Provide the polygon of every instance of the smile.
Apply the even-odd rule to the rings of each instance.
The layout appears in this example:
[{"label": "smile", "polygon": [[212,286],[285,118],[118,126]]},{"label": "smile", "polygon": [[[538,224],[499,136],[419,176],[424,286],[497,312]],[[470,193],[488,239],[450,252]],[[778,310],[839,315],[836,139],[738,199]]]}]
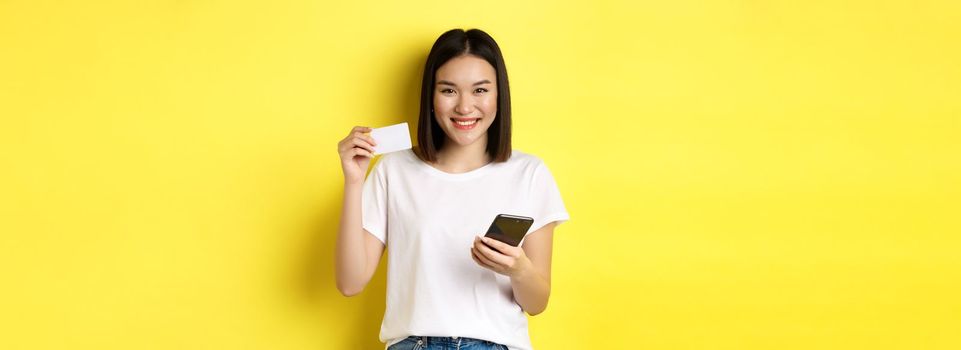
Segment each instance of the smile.
[{"label": "smile", "polygon": [[473,128],[477,125],[480,118],[471,118],[467,119],[463,118],[451,118],[454,124],[454,127],[461,130],[469,130]]}]

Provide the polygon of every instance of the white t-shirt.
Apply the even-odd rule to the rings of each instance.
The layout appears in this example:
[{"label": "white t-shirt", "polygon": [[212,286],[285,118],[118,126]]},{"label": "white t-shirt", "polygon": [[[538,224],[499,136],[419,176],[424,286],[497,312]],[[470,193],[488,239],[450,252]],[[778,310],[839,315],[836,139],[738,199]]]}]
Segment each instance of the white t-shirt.
[{"label": "white t-shirt", "polygon": [[363,228],[387,245],[388,260],[386,309],[380,333],[380,340],[389,346],[411,335],[476,338],[506,345],[511,349],[531,349],[526,315],[514,299],[510,278],[479,266],[471,257],[470,249],[475,236],[484,235],[497,214],[511,214],[531,217],[535,220],[528,233],[533,232],[551,222],[563,222],[569,218],[555,181],[545,164],[537,157],[514,150],[509,160],[503,163],[491,163],[469,172],[456,174],[444,172],[420,160],[411,149],[384,155],[374,167],[363,186],[362,207]]}]

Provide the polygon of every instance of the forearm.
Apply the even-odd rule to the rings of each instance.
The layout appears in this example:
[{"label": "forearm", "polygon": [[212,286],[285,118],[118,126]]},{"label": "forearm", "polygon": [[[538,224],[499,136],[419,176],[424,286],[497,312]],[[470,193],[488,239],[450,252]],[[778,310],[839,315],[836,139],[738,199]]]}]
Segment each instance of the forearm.
[{"label": "forearm", "polygon": [[547,306],[550,293],[550,282],[536,270],[528,261],[527,267],[523,269],[511,277],[511,284],[515,299],[525,312],[533,316],[543,312]]},{"label": "forearm", "polygon": [[343,203],[337,237],[335,260],[336,280],[338,289],[345,295],[350,295],[358,293],[362,290],[365,283],[364,276],[366,269],[366,255],[362,233],[361,202],[362,184],[350,183],[345,183]]}]

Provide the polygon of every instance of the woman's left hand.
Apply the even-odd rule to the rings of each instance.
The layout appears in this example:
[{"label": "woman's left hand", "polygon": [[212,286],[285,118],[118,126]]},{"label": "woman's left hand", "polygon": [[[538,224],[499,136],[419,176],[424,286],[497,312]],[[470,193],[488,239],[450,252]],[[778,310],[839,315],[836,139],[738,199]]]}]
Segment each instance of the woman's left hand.
[{"label": "woman's left hand", "polygon": [[472,259],[483,267],[506,276],[513,277],[530,269],[532,265],[530,261],[521,247],[515,247],[491,238],[485,237],[475,237],[471,250]]}]

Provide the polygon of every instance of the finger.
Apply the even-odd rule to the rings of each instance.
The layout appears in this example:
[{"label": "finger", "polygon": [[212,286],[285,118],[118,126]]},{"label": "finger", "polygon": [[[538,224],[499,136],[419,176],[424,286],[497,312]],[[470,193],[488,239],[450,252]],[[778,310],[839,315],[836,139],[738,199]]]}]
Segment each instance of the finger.
[{"label": "finger", "polygon": [[510,245],[495,239],[491,238],[485,236],[480,238],[484,244],[485,243],[490,247],[502,254],[510,256],[513,256],[512,251],[513,246]]},{"label": "finger", "polygon": [[483,264],[488,266],[495,271],[502,271],[507,268],[507,267],[497,263],[497,262],[492,260],[488,258],[482,254],[477,253],[477,252],[476,248],[474,251],[474,255],[476,255],[478,260],[480,260]]},{"label": "finger", "polygon": [[352,156],[361,156],[371,158],[375,157],[373,153],[367,150],[360,148],[356,147],[352,149]]},{"label": "finger", "polygon": [[355,147],[360,147],[367,150],[371,152],[374,152],[374,146],[369,143],[365,140],[358,138],[353,138],[351,144]]},{"label": "finger", "polygon": [[477,256],[475,251],[473,247],[471,247],[470,251],[472,259],[473,260],[479,265],[483,267],[487,267],[486,264],[481,261]]},{"label": "finger", "polygon": [[477,249],[472,249],[472,257],[480,264],[496,272],[505,268],[483,256],[482,254],[478,253]]},{"label": "finger", "polygon": [[368,127],[364,126],[356,126],[351,129],[351,133],[358,132],[362,133],[366,133],[372,131],[372,129]]},{"label": "finger", "polygon": [[357,143],[356,139],[357,140],[361,140],[372,147],[377,145],[377,142],[371,137],[363,134],[357,133],[353,133],[355,134],[350,135],[342,141],[347,143],[345,144],[352,145]]},{"label": "finger", "polygon": [[479,252],[481,257],[485,257],[497,265],[505,266],[509,266],[509,257],[506,256],[494,250],[480,241],[475,245],[475,249]]},{"label": "finger", "polygon": [[369,153],[373,153],[372,151],[359,146],[349,145],[351,144],[347,144],[339,147],[338,152],[342,159],[348,159],[356,154],[353,150],[361,150],[365,151]]},{"label": "finger", "polygon": [[482,267],[483,268],[496,272],[496,268],[482,261],[478,256],[478,255],[474,249],[472,247],[471,251],[471,255],[472,259],[476,262],[476,264]]},{"label": "finger", "polygon": [[348,136],[348,140],[350,138],[359,138],[363,139],[372,144],[376,145],[375,141],[372,137],[367,134],[360,132],[354,132]]}]

